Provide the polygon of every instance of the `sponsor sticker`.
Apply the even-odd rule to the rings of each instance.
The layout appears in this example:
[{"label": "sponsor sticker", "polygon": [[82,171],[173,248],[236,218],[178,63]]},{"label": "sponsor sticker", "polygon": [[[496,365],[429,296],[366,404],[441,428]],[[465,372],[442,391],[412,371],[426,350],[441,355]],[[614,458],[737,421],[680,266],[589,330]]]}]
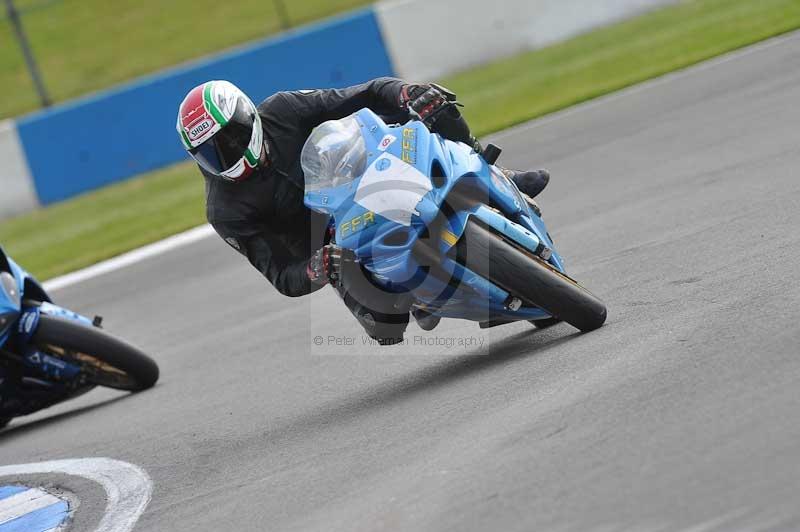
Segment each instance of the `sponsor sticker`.
[{"label": "sponsor sticker", "polygon": [[378,145],[378,151],[385,151],[391,144],[397,140],[396,136],[390,134],[386,134],[383,138]]},{"label": "sponsor sticker", "polygon": [[378,160],[375,166],[377,170],[382,172],[383,171],[387,170],[391,165],[391,160],[387,158],[383,158],[379,160]]},{"label": "sponsor sticker", "polygon": [[212,129],[215,124],[211,118],[207,117],[197,123],[191,125],[188,134],[190,140],[196,140],[202,136],[208,131]]},{"label": "sponsor sticker", "polygon": [[416,130],[412,128],[404,128],[403,132],[403,136],[401,156],[401,160],[412,165],[416,164],[417,139]]},{"label": "sponsor sticker", "polygon": [[44,362],[62,370],[67,368],[66,362],[46,354],[42,357]]},{"label": "sponsor sticker", "polygon": [[26,336],[30,336],[33,332],[35,328],[38,323],[38,311],[34,310],[24,311],[18,323],[18,332]]},{"label": "sponsor sticker", "polygon": [[444,229],[441,234],[442,238],[445,242],[451,246],[453,246],[458,242],[458,238],[455,234],[448,230]]},{"label": "sponsor sticker", "polygon": [[34,323],[36,318],[36,314],[32,312],[27,315],[24,321],[23,329],[26,334],[30,334],[32,332]]},{"label": "sponsor sticker", "polygon": [[339,227],[340,235],[341,237],[345,237],[357,232],[371,225],[375,224],[375,213],[368,211],[344,223]]}]

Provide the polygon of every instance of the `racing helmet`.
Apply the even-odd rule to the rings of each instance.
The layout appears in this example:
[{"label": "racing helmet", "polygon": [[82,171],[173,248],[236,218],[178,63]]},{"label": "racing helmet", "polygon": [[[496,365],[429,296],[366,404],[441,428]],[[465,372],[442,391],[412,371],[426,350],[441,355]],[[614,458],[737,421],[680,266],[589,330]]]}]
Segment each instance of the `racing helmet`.
[{"label": "racing helmet", "polygon": [[222,80],[214,80],[201,84],[190,91],[180,105],[177,118],[177,130],[184,147],[195,161],[208,173],[229,181],[239,181],[247,178],[266,156],[266,151],[260,117],[255,105],[242,91],[230,82]]}]

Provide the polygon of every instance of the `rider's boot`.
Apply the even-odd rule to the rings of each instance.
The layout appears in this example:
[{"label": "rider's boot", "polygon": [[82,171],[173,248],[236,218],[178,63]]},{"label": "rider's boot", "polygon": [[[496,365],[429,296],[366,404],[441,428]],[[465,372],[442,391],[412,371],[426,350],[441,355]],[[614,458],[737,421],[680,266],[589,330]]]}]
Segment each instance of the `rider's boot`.
[{"label": "rider's boot", "polygon": [[385,314],[370,309],[356,301],[351,294],[344,292],[340,285],[339,290],[346,306],[357,320],[362,326],[367,334],[381,345],[394,345],[402,343],[404,338],[404,333],[408,324],[409,319],[409,315],[408,311],[398,314]]},{"label": "rider's boot", "polygon": [[534,198],[543,191],[549,182],[550,178],[550,174],[547,170],[517,171],[497,166],[501,171],[516,184],[520,191],[532,198]]},{"label": "rider's boot", "polygon": [[440,322],[441,318],[430,313],[422,309],[414,308],[412,314],[420,328],[426,331],[432,331]]}]

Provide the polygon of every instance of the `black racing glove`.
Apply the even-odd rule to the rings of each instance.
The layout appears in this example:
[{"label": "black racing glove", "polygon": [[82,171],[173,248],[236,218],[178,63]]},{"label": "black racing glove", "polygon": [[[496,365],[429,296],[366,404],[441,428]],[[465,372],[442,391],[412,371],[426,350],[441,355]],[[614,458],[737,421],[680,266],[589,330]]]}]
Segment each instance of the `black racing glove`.
[{"label": "black racing glove", "polygon": [[447,89],[435,84],[411,84],[403,86],[400,97],[400,105],[408,110],[411,116],[431,127],[437,120],[439,113],[456,104],[456,95]]},{"label": "black racing glove", "polygon": [[323,286],[329,283],[336,287],[341,279],[342,248],[334,244],[327,244],[315,252],[308,261],[307,268],[307,274],[310,281],[316,285]]},{"label": "black racing glove", "polygon": [[420,96],[430,88],[430,84],[406,84],[401,87],[400,99],[399,103],[401,108],[407,110],[410,102],[414,100]]},{"label": "black racing glove", "polygon": [[401,106],[407,109],[412,118],[423,122],[431,131],[441,134],[444,138],[469,145],[478,153],[482,153],[483,149],[479,141],[471,134],[470,129],[460,112],[458,108],[461,104],[457,102],[455,93],[439,85],[433,84],[422,85],[414,84],[403,86],[400,99]]}]

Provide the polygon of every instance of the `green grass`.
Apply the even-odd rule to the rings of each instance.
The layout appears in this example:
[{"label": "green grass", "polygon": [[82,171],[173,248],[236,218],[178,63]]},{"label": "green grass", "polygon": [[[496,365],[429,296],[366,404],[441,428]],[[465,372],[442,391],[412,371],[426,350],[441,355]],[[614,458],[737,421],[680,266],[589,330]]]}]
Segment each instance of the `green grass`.
[{"label": "green grass", "polygon": [[40,279],[45,279],[80,268],[201,224],[205,222],[204,197],[204,184],[196,168],[190,163],[182,163],[148,175],[103,188],[85,195],[0,223],[0,243],[11,256]]},{"label": "green grass", "polygon": [[[650,13],[633,20],[595,31],[543,50],[522,54],[441,81],[456,90],[467,107],[466,114],[475,131],[484,134],[536,117],[790,30],[800,28],[800,0],[695,0]],[[0,224],[0,241],[9,253],[42,279],[73,270],[203,222],[203,183],[197,171],[186,163],[151,175],[104,189]]]},{"label": "green grass", "polygon": [[543,50],[523,54],[463,73],[444,81],[447,86],[456,91],[466,106],[465,115],[477,133],[484,134],[504,128],[687,66],[729,51],[800,27],[800,0],[695,0],[688,1],[586,34]]},{"label": "green grass", "polygon": [[[195,58],[278,32],[281,28],[274,0],[238,0],[234,2],[215,0],[15,0],[47,88],[55,102],[71,98]],[[5,13],[4,3],[0,3],[0,84],[4,89],[0,104],[0,119],[38,109],[39,103],[17,42]],[[328,16],[340,11],[367,4],[371,0],[282,0],[286,6],[290,21],[294,26]]]}]

